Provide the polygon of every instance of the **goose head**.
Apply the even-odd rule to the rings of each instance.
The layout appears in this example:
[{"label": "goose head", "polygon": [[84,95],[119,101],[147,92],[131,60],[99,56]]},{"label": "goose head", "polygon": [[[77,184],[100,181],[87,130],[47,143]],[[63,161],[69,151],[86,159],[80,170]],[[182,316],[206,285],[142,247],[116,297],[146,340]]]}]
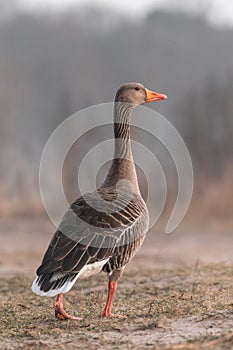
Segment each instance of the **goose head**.
[{"label": "goose head", "polygon": [[116,93],[115,102],[123,102],[133,104],[134,106],[141,105],[147,103],[166,99],[168,97],[164,94],[160,94],[149,90],[139,83],[129,83],[121,86]]}]

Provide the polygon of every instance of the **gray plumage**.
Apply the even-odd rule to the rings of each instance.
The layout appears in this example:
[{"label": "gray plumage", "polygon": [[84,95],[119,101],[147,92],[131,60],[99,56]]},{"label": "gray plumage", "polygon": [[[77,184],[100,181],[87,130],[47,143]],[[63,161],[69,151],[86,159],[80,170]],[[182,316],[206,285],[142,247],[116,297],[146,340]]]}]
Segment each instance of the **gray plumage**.
[{"label": "gray plumage", "polygon": [[117,281],[121,275],[125,267],[133,257],[142,244],[148,229],[149,216],[145,203],[140,194],[130,143],[130,122],[133,109],[137,106],[146,102],[148,90],[138,83],[132,83],[121,86],[116,95],[114,113],[114,127],[115,145],[114,158],[105,181],[97,190],[80,197],[73,203],[65,214],[58,229],[55,233],[44,256],[43,261],[37,271],[38,276],[31,289],[38,294],[51,296],[68,291],[79,276],[90,271],[89,266],[95,266],[94,272],[101,270],[109,274],[109,279]]},{"label": "gray plumage", "polygon": [[[60,288],[68,280],[73,280],[79,273],[85,265],[108,259],[102,269],[104,272],[111,273],[124,267],[132,258],[137,250],[143,242],[148,224],[148,213],[144,202],[138,194],[129,194],[125,191],[115,190],[111,188],[101,188],[96,191],[101,195],[102,200],[99,199],[96,192],[87,194],[83,197],[78,198],[71,206],[65,215],[46,252],[41,265],[37,270],[38,278],[38,283],[43,291]],[[111,201],[117,194],[119,199],[114,201],[114,212],[112,212]],[[96,209],[97,206],[96,201],[100,201],[102,207],[101,211]],[[57,280],[53,280],[54,273],[61,277]]]}]

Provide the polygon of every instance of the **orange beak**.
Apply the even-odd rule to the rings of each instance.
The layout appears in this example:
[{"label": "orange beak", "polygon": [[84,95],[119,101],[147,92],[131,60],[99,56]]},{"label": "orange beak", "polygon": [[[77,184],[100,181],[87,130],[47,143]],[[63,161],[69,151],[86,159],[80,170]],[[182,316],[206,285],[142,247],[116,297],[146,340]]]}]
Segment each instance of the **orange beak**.
[{"label": "orange beak", "polygon": [[165,94],[161,94],[151,91],[147,89],[146,90],[146,103],[150,102],[154,102],[155,101],[167,99],[167,96]]}]

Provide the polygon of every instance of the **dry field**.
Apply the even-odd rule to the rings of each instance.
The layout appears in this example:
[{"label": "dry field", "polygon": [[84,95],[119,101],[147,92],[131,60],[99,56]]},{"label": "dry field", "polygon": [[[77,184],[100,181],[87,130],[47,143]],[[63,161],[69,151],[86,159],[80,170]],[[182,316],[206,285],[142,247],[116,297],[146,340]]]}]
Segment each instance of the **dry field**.
[{"label": "dry field", "polygon": [[65,303],[68,312],[83,316],[83,321],[59,321],[53,318],[52,298],[39,298],[30,291],[30,286],[34,276],[34,272],[53,230],[51,225],[45,219],[19,219],[15,221],[3,218],[0,222],[0,293],[1,297],[0,304],[0,349],[98,349],[199,349],[233,349],[233,240],[232,225],[223,225],[215,222],[211,226],[203,223],[198,227],[189,229],[190,225],[183,224],[171,237],[160,232],[150,233],[143,248],[127,269],[119,284],[114,304],[114,311],[127,315],[128,319],[102,319],[100,314],[105,302],[107,290],[107,280],[105,275],[101,274],[90,279],[80,280],[66,296]]}]

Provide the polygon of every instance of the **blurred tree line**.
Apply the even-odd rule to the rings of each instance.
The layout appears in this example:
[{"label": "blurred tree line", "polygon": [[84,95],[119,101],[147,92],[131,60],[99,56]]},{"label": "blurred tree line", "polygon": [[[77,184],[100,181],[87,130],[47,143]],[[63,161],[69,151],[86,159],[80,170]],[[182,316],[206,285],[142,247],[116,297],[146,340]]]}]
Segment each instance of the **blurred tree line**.
[{"label": "blurred tree line", "polygon": [[197,194],[205,192],[213,202],[209,193],[214,191],[217,202],[221,193],[228,209],[232,199],[233,102],[233,30],[211,27],[200,17],[193,17],[182,14],[154,11],[141,21],[127,20],[111,12],[94,8],[56,16],[20,14],[0,22],[0,189],[3,204],[12,199],[9,205],[2,205],[1,214],[8,213],[17,196],[28,204],[26,211],[37,210],[38,188],[38,165],[43,148],[49,136],[56,126],[69,115],[83,108],[99,103],[112,101],[117,87],[127,81],[139,81],[153,90],[166,93],[169,97],[166,103],[151,106],[167,117],[177,128],[189,148],[194,165]]}]

